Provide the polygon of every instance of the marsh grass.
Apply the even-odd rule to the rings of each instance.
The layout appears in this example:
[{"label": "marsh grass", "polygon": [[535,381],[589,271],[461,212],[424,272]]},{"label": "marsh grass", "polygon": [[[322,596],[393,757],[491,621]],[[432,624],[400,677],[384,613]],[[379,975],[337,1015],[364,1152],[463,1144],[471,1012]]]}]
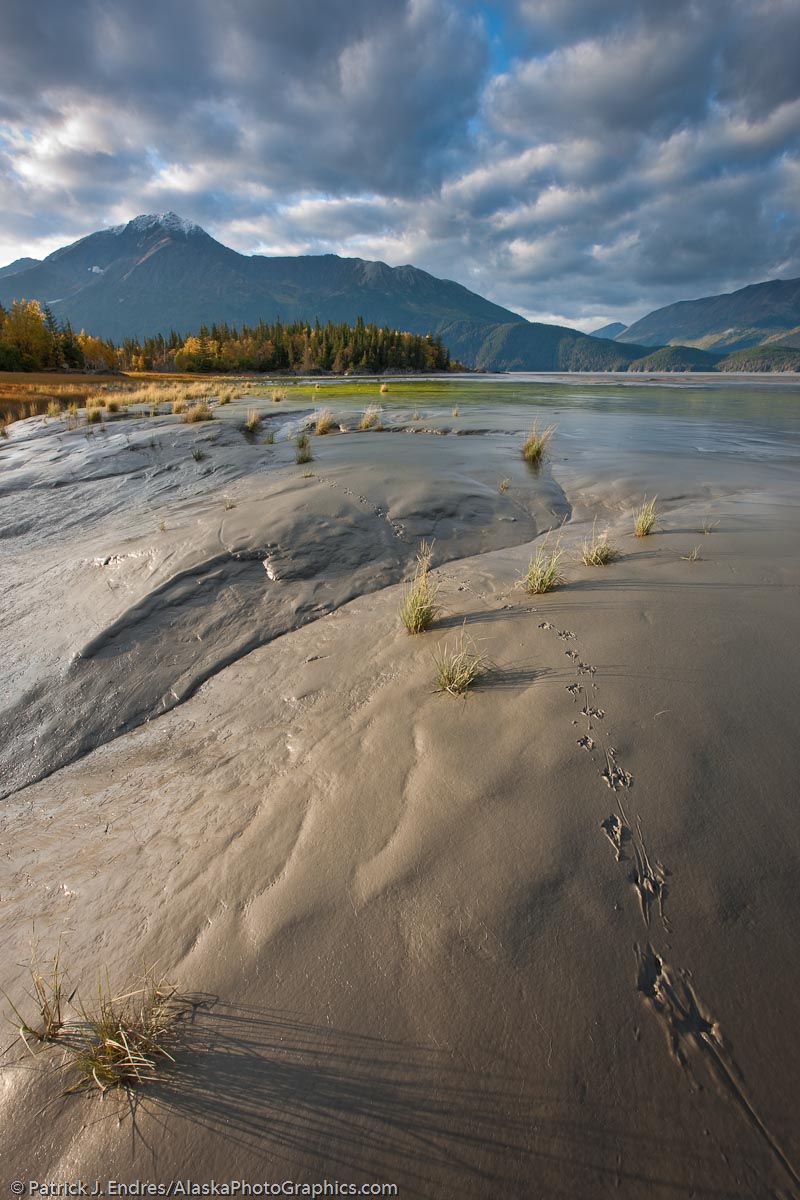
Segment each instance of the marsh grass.
[{"label": "marsh grass", "polygon": [[389,392],[389,386],[387,382],[382,382],[379,389],[381,394],[385,394]]},{"label": "marsh grass", "polygon": [[88,424],[102,424],[103,420],[103,413],[102,408],[97,407],[86,408],[86,420]]},{"label": "marsh grass", "polygon": [[286,399],[286,392],[284,389],[274,388],[271,393],[271,398],[274,403],[280,402]]},{"label": "marsh grass", "polygon": [[118,413],[121,407],[119,401],[111,399],[105,400],[105,407],[108,413]]},{"label": "marsh grass", "polygon": [[700,561],[702,557],[701,552],[701,547],[698,543],[688,555],[681,555],[681,560],[692,562]]},{"label": "marsh grass", "polygon": [[543,594],[551,591],[564,583],[565,579],[559,565],[564,552],[558,539],[553,547],[549,545],[549,534],[537,549],[536,554],[531,558],[526,574],[517,582],[531,594]]},{"label": "marsh grass", "polygon": [[489,665],[486,656],[481,653],[473,641],[467,635],[463,627],[460,635],[452,648],[446,643],[440,644],[434,654],[435,674],[437,690],[454,695],[462,695],[485,673]]},{"label": "marsh grass", "polygon": [[96,393],[87,395],[85,401],[85,406],[86,410],[102,408],[103,406],[103,397],[99,394]]},{"label": "marsh grass", "polygon": [[323,409],[316,415],[315,424],[315,431],[318,436],[323,436],[329,433],[333,429],[334,425],[333,415],[329,409]]},{"label": "marsh grass", "polygon": [[607,530],[601,535],[597,536],[595,524],[593,525],[591,537],[584,540],[580,553],[581,561],[588,566],[604,566],[614,561],[618,556],[618,550],[608,541],[609,535]]},{"label": "marsh grass", "polygon": [[634,535],[637,537],[644,537],[650,535],[656,524],[658,519],[655,509],[655,505],[657,497],[655,495],[649,502],[645,494],[642,504],[633,512],[634,524]]},{"label": "marsh grass", "polygon": [[29,1022],[6,995],[6,999],[11,1009],[21,1039],[28,1049],[31,1050],[30,1041],[49,1042],[57,1040],[64,1026],[64,1009],[73,997],[64,995],[63,977],[60,964],[60,946],[56,951],[51,969],[44,975],[40,969],[35,952],[31,964],[31,990],[29,997],[38,1014],[37,1020]]},{"label": "marsh grass", "polygon": [[534,423],[527,435],[522,447],[522,455],[525,461],[532,465],[540,465],[544,458],[556,428],[555,426],[549,426],[540,431],[538,425]]},{"label": "marsh grass", "polygon": [[296,444],[296,462],[299,466],[314,460],[310,445],[308,435],[304,432],[297,435]]},{"label": "marsh grass", "polygon": [[705,518],[701,528],[697,531],[705,535],[709,535],[717,530],[720,524],[720,520],[713,520],[709,518]]},{"label": "marsh grass", "polygon": [[373,428],[377,425],[379,417],[380,409],[374,405],[369,405],[365,410],[360,420],[358,428],[363,431],[369,430]]},{"label": "marsh grass", "polygon": [[249,409],[242,427],[244,433],[253,435],[257,432],[261,424],[261,417],[255,409]]},{"label": "marsh grass", "polygon": [[184,413],[187,407],[186,400],[182,397],[172,401],[171,410],[173,415],[179,415]]},{"label": "marsh grass", "polygon": [[191,405],[183,412],[182,419],[183,423],[195,423],[214,419],[214,414],[210,404],[206,401],[201,401]]},{"label": "marsh grass", "polygon": [[428,629],[441,611],[441,607],[438,602],[439,585],[431,581],[429,573],[433,547],[423,539],[418,552],[414,576],[404,591],[400,612],[401,620],[408,634],[419,634]]},{"label": "marsh grass", "polygon": [[63,411],[61,406],[57,401],[51,400],[48,404],[46,410],[46,416],[49,418],[57,418],[61,416]]},{"label": "marsh grass", "polygon": [[180,1021],[195,1006],[187,1000],[180,997],[175,986],[148,973],[139,988],[118,996],[113,995],[107,984],[98,988],[96,1007],[91,1012],[83,1007],[73,1035],[71,1028],[65,1067],[69,1075],[77,1074],[77,1080],[65,1089],[65,1094],[98,1089],[102,1095],[110,1089],[133,1089],[156,1080],[167,1065],[173,1063],[180,1036]]}]

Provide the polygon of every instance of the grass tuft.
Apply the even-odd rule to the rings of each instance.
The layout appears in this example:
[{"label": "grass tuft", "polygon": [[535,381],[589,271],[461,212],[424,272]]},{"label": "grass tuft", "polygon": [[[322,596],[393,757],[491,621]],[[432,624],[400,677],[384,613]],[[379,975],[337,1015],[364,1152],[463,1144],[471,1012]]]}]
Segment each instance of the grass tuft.
[{"label": "grass tuft", "polygon": [[359,430],[367,430],[371,429],[377,425],[380,410],[377,406],[369,405],[364,412],[359,423]]},{"label": "grass tuft", "polygon": [[380,384],[380,393],[385,394],[389,392],[389,387],[388,383],[384,382]]},{"label": "grass tuft", "polygon": [[55,953],[52,967],[47,975],[43,975],[39,968],[35,952],[31,965],[32,992],[30,996],[38,1013],[38,1019],[33,1024],[24,1018],[10,1000],[6,997],[11,1008],[15,1021],[19,1022],[19,1036],[30,1051],[29,1039],[41,1042],[51,1042],[57,1040],[64,1026],[64,1009],[72,997],[64,997],[63,978],[60,965],[60,946]]},{"label": "grass tuft", "polygon": [[65,1066],[69,1073],[77,1073],[78,1080],[66,1089],[66,1094],[97,1089],[102,1093],[115,1088],[127,1090],[155,1081],[167,1063],[173,1063],[179,1037],[179,1023],[193,1005],[181,998],[173,985],[148,974],[139,988],[120,996],[113,996],[108,988],[99,987],[96,1011],[90,1013],[83,1009],[70,1043]]},{"label": "grass tuft", "polygon": [[264,443],[270,445],[274,444],[274,430],[268,430],[264,437]]},{"label": "grass tuft", "polygon": [[423,539],[417,557],[417,563],[412,581],[405,589],[399,614],[408,634],[419,634],[428,629],[441,610],[438,600],[439,584],[431,583],[429,572],[432,553],[432,546]]},{"label": "grass tuft", "polygon": [[708,535],[715,531],[719,527],[720,521],[718,520],[713,520],[705,517],[701,529],[697,531],[705,535]]},{"label": "grass tuft", "polygon": [[701,560],[701,547],[698,543],[688,555],[682,555],[681,559],[685,561],[694,562]]},{"label": "grass tuft", "polygon": [[504,478],[500,481],[498,486],[500,493],[506,493],[509,489],[511,480],[508,478]]},{"label": "grass tuft", "polygon": [[116,400],[106,400],[105,405],[107,412],[112,413],[118,413],[120,410],[120,403]]},{"label": "grass tuft", "polygon": [[86,408],[86,420],[88,424],[102,424],[103,420],[103,413],[102,408],[96,407]]},{"label": "grass tuft", "polygon": [[193,404],[183,412],[182,419],[183,423],[195,423],[214,419],[213,411],[209,403],[205,401]]},{"label": "grass tuft", "polygon": [[300,465],[313,461],[313,457],[307,433],[301,433],[297,435],[296,444],[296,463]]},{"label": "grass tuft", "polygon": [[192,450],[192,456],[195,461],[200,462],[205,460],[207,456],[203,450],[197,447]]},{"label": "grass tuft", "polygon": [[261,417],[255,409],[250,409],[247,413],[242,429],[245,434],[255,434],[259,429],[261,422]]},{"label": "grass tuft", "polygon": [[643,537],[647,536],[652,532],[657,520],[657,516],[655,511],[656,495],[649,502],[645,494],[642,504],[638,508],[634,510],[634,535],[637,537]]},{"label": "grass tuft", "polygon": [[556,427],[549,426],[540,432],[536,423],[533,424],[523,444],[522,455],[525,461],[532,465],[538,465],[542,462]]},{"label": "grass tuft", "polygon": [[186,401],[182,398],[173,400],[171,407],[173,415],[179,415],[184,413],[186,409]]},{"label": "grass tuft", "polygon": [[582,562],[588,566],[606,566],[618,557],[618,550],[608,542],[609,535],[607,530],[601,535],[597,535],[594,524],[591,537],[584,540],[580,554]]},{"label": "grass tuft", "polygon": [[434,655],[437,689],[452,695],[462,695],[486,671],[488,664],[487,658],[478,649],[462,628],[460,636],[452,649],[445,643],[440,645]]},{"label": "grass tuft", "polygon": [[59,418],[62,414],[62,410],[61,406],[57,401],[51,400],[48,404],[46,410],[46,416],[49,418]]},{"label": "grass tuft", "polygon": [[456,406],[452,408],[452,416],[455,418],[459,416],[459,410],[458,406]]},{"label": "grass tuft", "polygon": [[334,422],[332,414],[329,409],[323,409],[316,415],[315,426],[315,431],[318,436],[322,436],[327,434],[334,428]]},{"label": "grass tuft", "polygon": [[560,569],[559,564],[564,552],[558,540],[553,548],[548,545],[549,534],[537,549],[535,555],[530,561],[529,566],[525,574],[519,582],[530,594],[543,594],[553,590],[566,581]]},{"label": "grass tuft", "polygon": [[284,389],[274,388],[271,393],[271,398],[273,402],[277,403],[282,401],[286,399],[286,392]]}]

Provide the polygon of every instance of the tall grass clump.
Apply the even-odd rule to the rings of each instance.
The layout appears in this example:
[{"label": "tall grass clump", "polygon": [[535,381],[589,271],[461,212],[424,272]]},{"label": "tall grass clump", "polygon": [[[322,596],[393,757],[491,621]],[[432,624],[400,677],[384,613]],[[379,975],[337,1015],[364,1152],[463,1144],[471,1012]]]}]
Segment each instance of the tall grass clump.
[{"label": "tall grass clump", "polygon": [[101,408],[103,407],[103,399],[98,393],[86,395],[85,403],[85,407],[87,410]]},{"label": "tall grass clump", "polygon": [[105,401],[105,407],[108,413],[118,413],[120,410],[120,403],[116,400],[110,399]]},{"label": "tall grass clump", "polygon": [[313,455],[310,445],[308,436],[305,432],[298,434],[296,441],[296,463],[300,465],[307,463],[313,460]]},{"label": "tall grass clump", "polygon": [[210,405],[205,400],[190,406],[183,412],[182,419],[183,423],[195,423],[214,419],[213,411]]},{"label": "tall grass clump", "polygon": [[179,415],[184,413],[187,407],[185,398],[177,398],[172,401],[171,410],[174,415]]},{"label": "tall grass clump", "polygon": [[419,634],[428,629],[441,610],[438,600],[439,585],[430,580],[429,573],[432,551],[432,547],[423,539],[418,553],[414,577],[405,589],[399,614],[408,634]]},{"label": "tall grass clump", "polygon": [[379,389],[381,394],[385,394],[389,392],[389,386],[387,382],[382,382]]},{"label": "tall grass clump", "polygon": [[48,404],[46,410],[46,416],[49,418],[59,418],[62,414],[62,410],[61,406],[57,401],[51,400]]},{"label": "tall grass clump", "polygon": [[369,405],[364,412],[359,423],[359,429],[365,431],[373,428],[377,424],[380,410],[377,406]]},{"label": "tall grass clump", "polygon": [[463,694],[487,669],[488,661],[462,629],[460,636],[451,649],[446,643],[439,646],[434,654],[437,690],[454,695]]},{"label": "tall grass clump", "polygon": [[286,392],[284,389],[274,388],[271,393],[271,398],[273,402],[277,403],[282,401],[286,399]]},{"label": "tall grass clump", "polygon": [[558,540],[554,546],[549,546],[549,535],[537,549],[535,556],[531,558],[527,571],[519,582],[531,594],[543,594],[553,590],[565,582],[564,577],[559,565],[564,552]]},{"label": "tall grass clump", "polygon": [[643,537],[647,536],[652,532],[657,520],[657,516],[655,511],[656,495],[649,502],[645,494],[642,504],[633,512],[634,522],[634,535],[637,537]]},{"label": "tall grass clump", "polygon": [[538,465],[542,462],[556,427],[551,425],[540,431],[536,423],[533,424],[523,444],[522,455],[525,461],[532,465]]},{"label": "tall grass clump", "polygon": [[608,541],[609,535],[607,529],[602,535],[597,535],[595,525],[593,525],[591,537],[584,540],[580,554],[582,562],[588,566],[604,566],[615,560],[618,556],[618,550]]},{"label": "tall grass clump", "polygon": [[315,422],[315,431],[317,435],[322,436],[330,432],[334,425],[332,413],[329,409],[323,409],[317,414]]},{"label": "tall grass clump", "polygon": [[96,407],[92,407],[86,409],[86,420],[88,424],[102,424],[103,418],[102,408]]},{"label": "tall grass clump", "polygon": [[242,429],[247,434],[255,434],[259,429],[261,422],[261,417],[255,409],[250,409],[247,413]]},{"label": "tall grass clump", "polygon": [[30,997],[39,1017],[34,1021],[28,1021],[11,1001],[8,1001],[22,1041],[30,1050],[29,1039],[41,1042],[56,1041],[64,1026],[64,1010],[71,998],[64,995],[63,978],[60,965],[60,946],[55,955],[52,967],[47,975],[43,974],[35,956],[31,965],[31,979],[32,989]]}]

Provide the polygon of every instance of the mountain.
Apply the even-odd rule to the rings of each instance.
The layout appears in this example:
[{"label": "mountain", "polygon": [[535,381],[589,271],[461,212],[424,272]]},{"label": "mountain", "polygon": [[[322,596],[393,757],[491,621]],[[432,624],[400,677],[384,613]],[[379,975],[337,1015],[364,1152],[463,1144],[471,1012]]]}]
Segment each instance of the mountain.
[{"label": "mountain", "polygon": [[175,329],[183,333],[220,320],[236,325],[275,317],[352,323],[359,315],[378,324],[424,334],[430,331],[441,336],[453,357],[485,370],[621,370],[645,350],[595,338],[568,328],[532,323],[454,282],[440,279],[412,266],[390,267],[384,263],[326,255],[290,257],[244,256],[222,245],[200,228],[173,213],[140,216],[123,225],[97,232],[54,252],[42,261],[23,260],[0,272],[0,303],[23,297],[49,303],[56,317],[115,341]]},{"label": "mountain", "polygon": [[444,323],[465,319],[483,323],[524,322],[523,318],[483,298],[452,281],[442,280],[412,266],[390,267],[383,263],[327,255],[272,258],[242,255],[216,241],[198,226],[171,213],[138,217],[123,225],[94,233],[21,270],[0,277],[0,303],[22,296],[48,302],[58,318],[114,340],[176,330],[186,332],[218,320],[236,324],[274,318],[353,322],[360,315],[379,324],[418,333],[437,332]]},{"label": "mountain", "polygon": [[680,346],[663,346],[642,357],[638,357],[630,364],[629,371],[634,372],[706,372],[716,370],[721,356],[713,353],[692,347]]},{"label": "mountain", "polygon": [[643,347],[624,346],[611,340],[597,338],[566,327],[519,321],[488,326],[467,322],[447,323],[441,330],[441,336],[451,355],[480,370],[491,371],[624,371],[637,357],[647,353]]},{"label": "mountain", "polygon": [[788,334],[799,344],[798,329],[800,325],[800,279],[774,280],[748,286],[731,293],[675,303],[652,312],[617,335],[617,341],[648,346],[678,344],[725,352],[746,348],[777,340]]},{"label": "mountain", "polygon": [[0,278],[17,274],[33,266],[38,265],[40,260],[29,258],[21,258],[4,267],[0,268]]},{"label": "mountain", "polygon": [[628,328],[621,322],[613,322],[591,331],[590,336],[608,339],[615,339]]}]

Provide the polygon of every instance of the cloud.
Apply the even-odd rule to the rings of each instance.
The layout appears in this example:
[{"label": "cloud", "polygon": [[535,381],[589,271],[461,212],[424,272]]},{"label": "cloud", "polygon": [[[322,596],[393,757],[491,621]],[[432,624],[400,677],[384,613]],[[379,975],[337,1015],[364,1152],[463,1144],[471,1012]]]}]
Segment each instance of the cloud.
[{"label": "cloud", "polygon": [[44,253],[76,237],[143,212],[174,208],[242,252],[347,254],[415,264],[470,286],[516,311],[591,327],[606,319],[632,320],[655,306],[777,275],[799,275],[800,76],[794,63],[800,20],[797,0],[549,0],[409,0],[233,0],[224,7],[207,0],[122,0],[118,3],[5,0],[0,66],[0,261]]}]

